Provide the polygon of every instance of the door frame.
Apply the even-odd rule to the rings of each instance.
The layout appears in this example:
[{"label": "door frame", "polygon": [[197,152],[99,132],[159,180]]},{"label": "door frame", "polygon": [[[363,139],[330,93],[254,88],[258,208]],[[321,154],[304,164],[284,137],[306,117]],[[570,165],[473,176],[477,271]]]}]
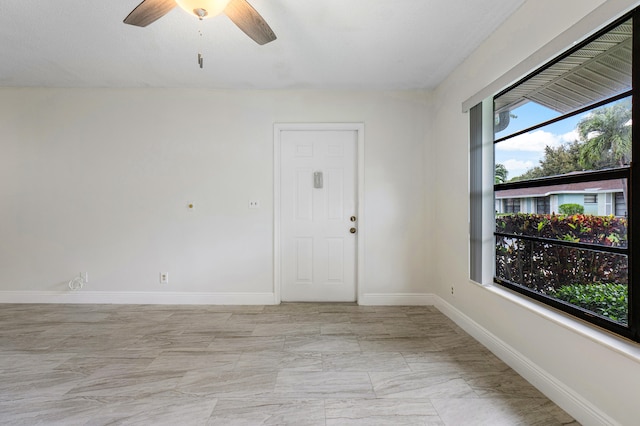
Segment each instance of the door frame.
[{"label": "door frame", "polygon": [[285,131],[355,131],[357,135],[356,158],[356,182],[357,192],[356,196],[357,208],[357,232],[355,262],[356,266],[355,270],[356,304],[360,301],[364,292],[364,272],[365,256],[363,232],[364,228],[363,214],[364,208],[364,123],[323,123],[274,123],[274,155],[273,159],[274,181],[274,198],[273,202],[274,216],[274,249],[273,276],[274,304],[281,303],[281,222],[280,208],[281,196],[281,133]]}]

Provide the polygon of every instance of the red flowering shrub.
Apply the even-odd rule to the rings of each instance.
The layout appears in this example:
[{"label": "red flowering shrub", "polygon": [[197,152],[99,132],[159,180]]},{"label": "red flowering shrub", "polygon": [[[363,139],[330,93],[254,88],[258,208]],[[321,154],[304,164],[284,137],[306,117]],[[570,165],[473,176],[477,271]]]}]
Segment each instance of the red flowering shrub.
[{"label": "red flowering shrub", "polygon": [[496,231],[509,234],[531,236],[553,239],[610,246],[627,247],[627,218],[611,216],[598,216],[581,214],[569,215],[558,215],[524,214],[520,213],[511,215],[501,216],[496,219]]},{"label": "red flowering shrub", "polygon": [[[522,285],[540,293],[552,295],[563,286],[579,284],[600,283],[613,283],[627,285],[628,265],[627,256],[619,254],[600,252],[597,246],[627,247],[627,219],[611,216],[597,216],[578,214],[567,216],[561,215],[514,214],[496,218],[496,231],[500,233],[544,238],[544,241],[533,241],[512,237],[496,236],[496,276],[514,283]],[[577,248],[554,244],[552,240],[559,240],[580,243],[593,244],[594,248]]]}]

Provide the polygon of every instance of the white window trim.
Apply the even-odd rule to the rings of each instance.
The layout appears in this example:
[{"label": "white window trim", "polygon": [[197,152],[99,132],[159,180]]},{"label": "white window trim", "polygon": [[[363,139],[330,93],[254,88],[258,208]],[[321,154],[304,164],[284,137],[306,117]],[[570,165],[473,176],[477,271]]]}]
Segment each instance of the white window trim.
[{"label": "white window trim", "polygon": [[[482,131],[482,162],[488,166],[483,168],[482,185],[482,258],[484,262],[482,269],[482,285],[492,285],[495,273],[495,238],[494,234],[495,226],[494,175],[494,145],[493,122],[494,118],[493,109],[493,97],[483,100],[482,107],[483,114],[482,119],[483,124]],[[488,261],[491,262],[489,267]]]}]

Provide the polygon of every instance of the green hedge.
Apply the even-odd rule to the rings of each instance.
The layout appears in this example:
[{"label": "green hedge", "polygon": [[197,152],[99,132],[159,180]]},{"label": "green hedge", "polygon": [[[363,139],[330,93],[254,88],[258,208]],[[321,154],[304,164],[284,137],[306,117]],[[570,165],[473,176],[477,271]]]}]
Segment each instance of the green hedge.
[{"label": "green hedge", "polygon": [[559,210],[561,214],[570,215],[579,214],[583,214],[584,212],[584,207],[579,204],[575,204],[570,203],[566,204],[563,204],[559,206]]},{"label": "green hedge", "polygon": [[622,284],[608,283],[595,283],[591,284],[578,284],[563,286],[552,294],[556,298],[586,309],[597,314],[607,317],[613,320],[624,324],[628,324],[628,287]]}]

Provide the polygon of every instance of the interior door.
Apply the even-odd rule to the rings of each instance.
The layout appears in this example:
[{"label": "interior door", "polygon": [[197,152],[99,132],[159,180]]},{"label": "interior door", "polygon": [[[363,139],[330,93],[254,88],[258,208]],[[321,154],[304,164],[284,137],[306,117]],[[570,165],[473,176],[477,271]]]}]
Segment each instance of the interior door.
[{"label": "interior door", "polygon": [[285,130],[280,133],[280,216],[281,224],[281,301],[328,301],[343,302],[356,300],[356,292],[357,196],[356,182],[357,178],[357,130]]}]

